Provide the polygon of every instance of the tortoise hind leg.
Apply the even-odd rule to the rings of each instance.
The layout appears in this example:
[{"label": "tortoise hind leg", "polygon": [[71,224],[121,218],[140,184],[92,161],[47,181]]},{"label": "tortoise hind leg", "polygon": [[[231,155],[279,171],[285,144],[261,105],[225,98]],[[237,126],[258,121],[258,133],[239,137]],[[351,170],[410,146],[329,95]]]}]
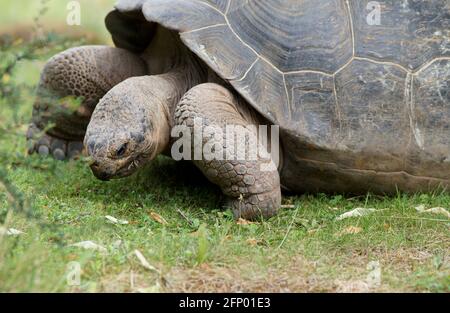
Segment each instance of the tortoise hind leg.
[{"label": "tortoise hind leg", "polygon": [[[281,193],[279,173],[272,159],[262,159],[259,154],[254,158],[248,157],[251,146],[247,144],[250,137],[239,137],[245,140],[234,140],[232,145],[225,137],[230,126],[248,130],[247,135],[257,139],[258,134],[250,126],[258,122],[249,114],[245,114],[245,103],[238,102],[231,92],[219,85],[210,83],[197,86],[188,91],[178,105],[175,114],[175,123],[180,126],[188,128],[192,139],[195,135],[195,124],[201,121],[204,133],[208,129],[217,130],[213,136],[202,135],[202,150],[205,154],[205,145],[217,147],[211,150],[224,151],[212,157],[208,157],[204,154],[199,158],[194,155],[193,162],[206,176],[213,183],[221,187],[222,191],[229,199],[228,204],[232,209],[235,217],[249,219],[267,218],[276,214],[281,204]],[[246,155],[242,158],[237,155],[228,158],[226,151],[236,151],[243,148]],[[192,140],[191,152],[195,150],[195,140]],[[256,149],[265,149],[257,143]],[[216,149],[220,146],[224,149]],[[240,145],[244,142],[244,146]]]},{"label": "tortoise hind leg", "polygon": [[27,133],[29,154],[36,152],[42,155],[51,155],[55,158],[61,160],[73,157],[80,153],[83,148],[82,142],[92,113],[100,99],[113,87],[122,81],[133,76],[146,75],[146,65],[140,57],[125,50],[121,49],[103,46],[84,46],[70,49],[58,54],[49,60],[42,72],[36,95],[31,124]]}]

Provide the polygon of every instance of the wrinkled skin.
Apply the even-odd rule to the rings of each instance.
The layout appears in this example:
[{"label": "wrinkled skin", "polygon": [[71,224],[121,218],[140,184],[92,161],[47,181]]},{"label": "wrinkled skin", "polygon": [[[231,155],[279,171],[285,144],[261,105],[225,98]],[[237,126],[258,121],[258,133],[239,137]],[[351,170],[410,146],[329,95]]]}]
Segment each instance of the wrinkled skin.
[{"label": "wrinkled skin", "polygon": [[[105,180],[129,176],[146,163],[153,159],[165,149],[169,143],[170,125],[170,119],[169,114],[162,105],[148,106],[149,98],[157,99],[157,95],[147,92],[148,86],[157,87],[158,91],[165,90],[161,83],[163,77],[159,80],[151,76],[144,76],[126,80],[114,88],[101,100],[93,114],[92,121],[87,128],[85,143],[89,155],[93,160],[91,167],[97,178]],[[136,90],[130,94],[128,90]]]},{"label": "wrinkled skin", "polygon": [[[223,82],[214,75],[186,49],[176,36],[161,27],[152,43],[143,54],[139,56],[121,49],[102,47],[82,47],[70,50],[54,57],[47,65],[42,75],[32,123],[28,136],[30,151],[63,159],[79,154],[82,147],[79,143],[84,135],[84,147],[91,160],[91,169],[97,178],[105,180],[130,176],[161,153],[169,155],[173,142],[170,137],[173,126],[186,125],[192,133],[193,119],[200,118],[207,125],[225,130],[226,125],[257,125],[265,122],[259,115],[249,109],[247,104],[223,86]],[[219,186],[228,199],[227,206],[231,207],[236,218],[256,219],[275,215],[281,204],[280,178],[277,169],[271,160],[258,159],[253,161],[221,160],[209,161],[197,159],[194,163],[210,181]],[[50,94],[60,98],[68,96],[82,96],[84,100],[76,112],[54,110],[40,94]],[[40,138],[35,137],[50,121],[56,124]],[[261,164],[271,164],[272,171],[260,171]],[[76,145],[76,152],[67,148]],[[162,48],[171,53],[162,53]]]}]

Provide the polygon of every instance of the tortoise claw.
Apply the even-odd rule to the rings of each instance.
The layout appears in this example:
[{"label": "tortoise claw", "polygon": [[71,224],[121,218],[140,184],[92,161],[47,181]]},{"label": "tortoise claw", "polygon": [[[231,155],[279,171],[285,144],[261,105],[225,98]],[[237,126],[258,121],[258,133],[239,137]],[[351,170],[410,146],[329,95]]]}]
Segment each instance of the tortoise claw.
[{"label": "tortoise claw", "polygon": [[42,132],[35,124],[31,124],[27,132],[27,145],[29,154],[37,153],[42,156],[46,157],[50,156],[57,160],[64,161],[62,160],[74,159],[83,154],[83,143],[79,141],[69,141],[53,137],[47,134]]}]

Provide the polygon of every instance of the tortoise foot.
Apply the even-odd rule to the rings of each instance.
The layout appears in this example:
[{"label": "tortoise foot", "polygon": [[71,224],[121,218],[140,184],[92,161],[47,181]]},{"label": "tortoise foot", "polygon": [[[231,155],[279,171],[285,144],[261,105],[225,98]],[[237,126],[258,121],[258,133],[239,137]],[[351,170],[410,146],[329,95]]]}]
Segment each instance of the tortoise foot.
[{"label": "tortoise foot", "polygon": [[27,133],[27,140],[28,152],[30,155],[34,153],[38,153],[40,155],[45,157],[49,156],[54,158],[54,159],[63,161],[64,160],[74,159],[78,157],[83,154],[83,143],[80,141],[71,141],[58,138],[52,136],[44,132],[40,129],[33,123],[29,127]]},{"label": "tortoise foot", "polygon": [[241,196],[241,197],[237,199],[233,198],[229,198],[226,207],[231,208],[233,212],[235,219],[244,218],[242,219],[251,220],[266,219],[276,215],[281,205],[281,194],[279,188],[270,192],[263,193],[250,195],[246,197]]}]

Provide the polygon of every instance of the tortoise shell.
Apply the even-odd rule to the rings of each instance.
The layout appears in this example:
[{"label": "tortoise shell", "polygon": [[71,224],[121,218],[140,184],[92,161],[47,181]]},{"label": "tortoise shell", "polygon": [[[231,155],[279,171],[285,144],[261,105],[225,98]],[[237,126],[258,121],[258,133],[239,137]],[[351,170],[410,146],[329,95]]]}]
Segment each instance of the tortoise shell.
[{"label": "tortoise shell", "polygon": [[[383,173],[402,173],[418,177],[424,176],[446,180],[450,179],[450,3],[446,0],[385,0],[378,2],[367,0],[119,0],[115,10],[124,15],[137,11],[148,21],[178,31],[183,42],[219,75],[226,80],[258,111],[273,123],[278,124],[290,137],[288,150],[295,149],[296,162],[309,161],[338,164],[340,168],[345,168]],[[130,30],[136,44],[146,45],[137,34],[141,27]]]}]

